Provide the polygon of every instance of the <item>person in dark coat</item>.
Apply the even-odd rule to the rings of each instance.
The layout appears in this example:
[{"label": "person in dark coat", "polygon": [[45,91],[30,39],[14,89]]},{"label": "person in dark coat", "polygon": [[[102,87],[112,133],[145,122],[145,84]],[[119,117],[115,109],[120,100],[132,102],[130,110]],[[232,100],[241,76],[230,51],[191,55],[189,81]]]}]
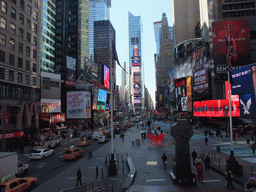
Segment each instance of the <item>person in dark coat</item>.
[{"label": "person in dark coat", "polygon": [[228,190],[231,185],[231,189],[234,189],[234,187],[232,183],[232,180],[233,176],[231,172],[230,170],[226,175],[227,185]]},{"label": "person in dark coat", "polygon": [[167,159],[167,157],[165,153],[162,155],[162,160],[164,165],[164,169],[166,169]]},{"label": "person in dark coat", "polygon": [[205,136],[207,136],[208,132],[209,131],[205,130]]},{"label": "person in dark coat", "polygon": [[191,155],[193,159],[193,165],[195,165],[195,160],[197,157],[197,153],[195,151],[194,149]]},{"label": "person in dark coat", "polygon": [[207,156],[205,160],[205,170],[208,171],[209,171],[210,164],[211,160],[207,154]]},{"label": "person in dark coat", "polygon": [[256,145],[254,142],[251,147],[251,148],[253,152],[253,155],[255,153]]},{"label": "person in dark coat", "polygon": [[205,141],[206,147],[208,144],[208,139],[209,138],[205,137]]},{"label": "person in dark coat", "polygon": [[82,174],[80,169],[78,169],[76,178],[77,180],[77,181],[76,185],[77,187],[80,180],[80,185],[82,185],[82,180],[81,182]]}]

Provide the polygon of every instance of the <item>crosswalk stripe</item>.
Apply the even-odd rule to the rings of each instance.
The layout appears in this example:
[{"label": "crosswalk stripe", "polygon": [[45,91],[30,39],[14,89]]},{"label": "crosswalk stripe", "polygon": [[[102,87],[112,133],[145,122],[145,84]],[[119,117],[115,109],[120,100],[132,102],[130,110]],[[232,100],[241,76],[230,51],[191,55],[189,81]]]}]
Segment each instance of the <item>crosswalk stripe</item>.
[{"label": "crosswalk stripe", "polygon": [[201,181],[206,183],[209,182],[220,182],[222,180],[203,180],[205,181]]},{"label": "crosswalk stripe", "polygon": [[147,182],[156,181],[164,181],[166,179],[154,179],[150,180],[146,180]]}]

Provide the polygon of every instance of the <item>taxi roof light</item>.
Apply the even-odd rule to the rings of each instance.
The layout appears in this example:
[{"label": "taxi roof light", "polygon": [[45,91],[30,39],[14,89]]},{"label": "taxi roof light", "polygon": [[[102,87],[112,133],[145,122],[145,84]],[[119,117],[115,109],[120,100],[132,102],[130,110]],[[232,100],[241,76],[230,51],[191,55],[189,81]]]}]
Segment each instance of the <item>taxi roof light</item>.
[{"label": "taxi roof light", "polygon": [[2,183],[7,182],[15,178],[16,178],[15,174],[9,174],[11,175],[4,176],[1,180]]}]

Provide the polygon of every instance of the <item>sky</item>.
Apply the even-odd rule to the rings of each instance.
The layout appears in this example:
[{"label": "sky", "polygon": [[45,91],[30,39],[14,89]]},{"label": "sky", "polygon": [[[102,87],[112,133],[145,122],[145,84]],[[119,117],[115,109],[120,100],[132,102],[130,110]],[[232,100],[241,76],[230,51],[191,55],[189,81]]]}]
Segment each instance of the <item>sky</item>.
[{"label": "sky", "polygon": [[[142,31],[142,63],[144,64],[145,80],[145,84],[148,89],[152,99],[155,105],[155,90],[156,92],[155,74],[154,55],[156,52],[156,44],[155,40],[154,27],[153,23],[162,20],[162,13],[166,13],[167,18],[169,26],[173,26],[172,0],[111,0],[110,16],[110,20],[116,32],[116,48],[119,60],[121,65],[123,66],[125,60],[126,61],[127,71],[129,64],[129,42],[128,19],[128,14],[129,10],[134,16],[141,16],[141,20],[143,28]],[[121,86],[121,68],[117,66],[117,84]]]}]

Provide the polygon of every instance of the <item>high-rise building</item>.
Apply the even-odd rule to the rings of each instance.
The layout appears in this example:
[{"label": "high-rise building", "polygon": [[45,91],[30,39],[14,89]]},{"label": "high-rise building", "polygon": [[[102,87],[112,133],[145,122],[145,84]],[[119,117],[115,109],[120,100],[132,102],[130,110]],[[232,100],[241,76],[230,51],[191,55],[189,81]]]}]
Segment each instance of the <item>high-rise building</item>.
[{"label": "high-rise building", "polygon": [[92,60],[94,60],[94,21],[106,20],[110,20],[110,16],[109,9],[111,6],[111,0],[89,0],[89,58]]},{"label": "high-rise building", "polygon": [[[116,85],[116,81],[115,80],[116,74],[115,69],[116,69],[114,60],[112,62],[112,42],[113,42],[115,46],[115,31],[110,21],[108,20],[103,20],[99,21],[95,21],[94,24],[94,60],[98,65],[98,75],[99,83],[103,85],[103,75],[104,65],[109,68],[110,73],[111,71],[111,63],[113,62],[113,71],[112,69],[114,80],[114,85]],[[110,78],[110,84],[112,80]]]},{"label": "high-rise building", "polygon": [[142,71],[143,73],[142,62],[142,52],[141,48],[142,42],[141,36],[142,32],[142,28],[141,17],[139,16],[135,16],[129,12],[128,14],[129,20],[129,64],[131,68],[132,66],[132,78],[133,76],[132,82],[130,88],[132,95],[133,93],[132,102],[132,106],[134,106],[133,111],[137,112],[141,111],[142,105],[143,92],[144,88],[143,83],[143,78]]},{"label": "high-rise building", "polygon": [[173,27],[169,27],[168,24],[167,18],[165,13],[163,13],[162,18],[161,24],[161,29],[160,34],[161,32],[160,41],[160,50],[158,59],[156,62],[156,78],[157,96],[156,101],[157,99],[158,106],[164,106],[164,85],[167,80],[167,72],[174,68],[173,55],[174,42],[173,39]]},{"label": "high-rise building", "polygon": [[160,47],[160,38],[161,24],[162,26],[161,21],[157,21],[159,22],[154,22],[154,30],[155,36],[156,48],[156,52],[157,56],[159,55]]},{"label": "high-rise building", "polygon": [[41,39],[40,37],[41,43],[41,67],[42,71],[49,72],[54,72],[55,68],[55,20],[56,8],[55,1],[49,0],[45,0],[47,1],[42,1],[42,8],[43,6],[42,13],[42,24]]},{"label": "high-rise building", "polygon": [[19,131],[18,135],[28,135],[35,134],[39,127],[40,97],[40,50],[41,28],[41,1],[37,0],[34,1],[24,0],[22,1],[0,1],[0,59],[0,130],[3,131],[14,132]]}]

